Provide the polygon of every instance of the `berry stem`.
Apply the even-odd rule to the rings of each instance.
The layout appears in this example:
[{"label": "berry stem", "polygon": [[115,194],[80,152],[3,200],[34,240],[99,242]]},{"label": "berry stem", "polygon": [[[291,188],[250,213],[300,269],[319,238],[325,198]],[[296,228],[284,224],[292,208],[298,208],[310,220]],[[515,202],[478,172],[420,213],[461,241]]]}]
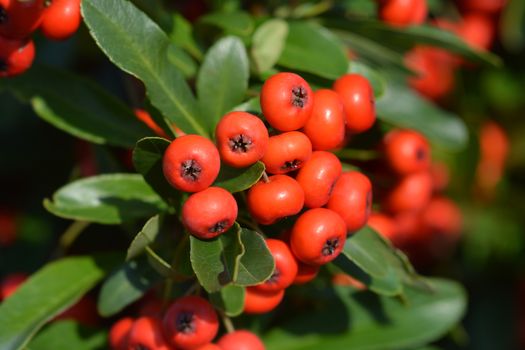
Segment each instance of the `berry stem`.
[{"label": "berry stem", "polygon": [[268,175],[265,170],[262,174],[262,179],[265,183],[269,183],[270,182],[269,179]]},{"label": "berry stem", "polygon": [[219,310],[219,313],[220,315],[225,328],[228,333],[232,333],[235,332],[235,328],[232,321],[224,312]]},{"label": "berry stem", "polygon": [[333,153],[340,158],[344,159],[357,160],[364,161],[375,160],[381,157],[381,153],[377,151],[368,150],[346,149],[341,150]]},{"label": "berry stem", "polygon": [[65,253],[68,249],[80,235],[91,223],[84,221],[75,221],[70,225],[62,235],[59,242],[60,249]]}]

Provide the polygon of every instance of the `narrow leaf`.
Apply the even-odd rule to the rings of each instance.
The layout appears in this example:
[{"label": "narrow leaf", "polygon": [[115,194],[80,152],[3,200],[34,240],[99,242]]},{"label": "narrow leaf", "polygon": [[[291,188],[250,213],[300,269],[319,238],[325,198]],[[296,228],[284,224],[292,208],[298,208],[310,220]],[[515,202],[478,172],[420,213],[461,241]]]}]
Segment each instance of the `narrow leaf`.
[{"label": "narrow leaf", "polygon": [[283,51],[288,33],[288,24],[284,20],[278,19],[272,19],[265,22],[260,26],[258,27],[253,36],[251,54],[257,70],[260,73],[264,72],[272,68],[277,62]]},{"label": "narrow leaf", "polygon": [[252,186],[260,179],[265,169],[263,162],[257,162],[250,167],[239,169],[230,167],[226,165],[222,165],[218,176],[213,186],[221,187],[233,193],[243,191],[250,188]]}]

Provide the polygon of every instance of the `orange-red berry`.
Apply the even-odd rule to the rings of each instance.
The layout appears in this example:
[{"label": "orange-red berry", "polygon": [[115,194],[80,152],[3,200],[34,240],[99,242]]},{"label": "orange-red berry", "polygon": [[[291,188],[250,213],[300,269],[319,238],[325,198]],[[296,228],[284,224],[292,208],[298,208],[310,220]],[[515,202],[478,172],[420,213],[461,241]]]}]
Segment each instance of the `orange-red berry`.
[{"label": "orange-red berry", "polygon": [[308,159],[310,159],[312,152],[312,145],[309,139],[304,133],[296,131],[291,131],[270,137],[267,150],[261,160],[265,165],[267,172],[273,174],[284,174],[301,168]]}]

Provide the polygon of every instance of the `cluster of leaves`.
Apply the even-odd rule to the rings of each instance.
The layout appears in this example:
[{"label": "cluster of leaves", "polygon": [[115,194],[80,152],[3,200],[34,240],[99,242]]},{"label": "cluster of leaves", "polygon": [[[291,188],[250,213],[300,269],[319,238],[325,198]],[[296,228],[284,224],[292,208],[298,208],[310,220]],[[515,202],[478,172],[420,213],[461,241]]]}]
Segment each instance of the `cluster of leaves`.
[{"label": "cluster of leaves", "polygon": [[[461,150],[469,142],[466,128],[460,118],[433,105],[408,89],[403,81],[410,72],[403,64],[403,53],[415,44],[427,44],[442,47],[480,63],[497,64],[497,57],[474,51],[452,34],[427,26],[404,29],[391,28],[373,19],[351,16],[352,7],[344,2],[333,10],[308,3],[284,12],[282,17],[255,17],[241,10],[212,12],[202,17],[194,27],[180,15],[173,13],[165,30],[132,3],[125,0],[82,0],[82,11],[85,22],[99,47],[115,65],[144,83],[153,118],[171,137],[173,122],[184,132],[211,137],[219,118],[231,109],[259,112],[257,92],[264,78],[280,70],[300,71],[316,87],[329,87],[334,79],[348,72],[359,72],[371,79],[377,98],[377,113],[381,128],[408,127],[421,131],[439,148],[451,151]],[[15,295],[0,306],[0,349],[22,349],[44,324],[102,281],[98,304],[99,313],[106,317],[117,314],[163,280],[184,284],[195,276],[214,304],[229,316],[237,316],[242,312],[244,287],[257,284],[267,279],[273,271],[273,261],[260,233],[237,224],[227,233],[207,242],[188,236],[174,218],[186,196],[169,187],[162,174],[162,156],[170,141],[157,137],[147,137],[151,132],[136,119],[128,106],[86,78],[48,66],[37,66],[22,76],[0,83],[0,89],[6,89],[30,104],[41,118],[70,134],[93,143],[133,149],[133,162],[138,174],[119,173],[94,176],[68,183],[43,203],[48,211],[63,218],[106,225],[134,225],[147,220],[129,246],[124,264],[122,254],[107,254],[64,258],[49,264],[33,275]],[[366,285],[369,291],[360,292],[319,282],[297,293],[297,299],[316,300],[318,312],[295,310],[263,334],[269,349],[315,349],[319,347],[377,349],[414,348],[439,338],[459,321],[466,305],[463,289],[455,282],[423,278],[417,275],[405,256],[368,227],[348,238],[343,252],[328,270],[346,272]],[[242,170],[223,167],[214,186],[222,187],[233,193],[242,192],[258,181],[264,171],[262,162]],[[45,329],[29,346],[35,349],[46,348],[74,326],[69,323],[57,323]],[[359,61],[348,61],[347,49],[358,53]],[[70,339],[79,348],[91,348],[79,339]],[[93,349],[100,345],[95,334],[89,340]],[[207,35],[207,41],[195,34],[196,28]]]}]

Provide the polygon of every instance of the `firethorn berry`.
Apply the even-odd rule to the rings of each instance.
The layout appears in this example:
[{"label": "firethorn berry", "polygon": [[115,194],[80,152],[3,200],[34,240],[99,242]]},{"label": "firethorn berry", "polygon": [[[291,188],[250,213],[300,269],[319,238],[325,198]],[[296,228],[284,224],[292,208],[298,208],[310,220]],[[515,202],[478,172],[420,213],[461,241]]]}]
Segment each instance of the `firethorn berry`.
[{"label": "firethorn berry", "polygon": [[473,47],[482,50],[488,50],[492,45],[496,32],[495,24],[491,17],[480,13],[469,13],[464,16],[460,24],[457,34],[466,42]]},{"label": "firethorn berry", "polygon": [[225,334],[218,340],[217,345],[223,350],[266,350],[264,345],[258,336],[253,333],[246,330],[238,330],[233,332]]},{"label": "firethorn berry", "polygon": [[268,131],[262,120],[254,115],[244,112],[231,112],[224,116],[219,122],[216,127],[215,134],[217,145],[222,161],[230,166],[239,168],[248,166],[256,162],[261,159],[267,150],[269,137]]},{"label": "firethorn berry", "polygon": [[4,300],[13,294],[18,288],[21,285],[27,280],[28,276],[23,273],[14,273],[5,277],[0,284],[0,300]]},{"label": "firethorn berry", "polygon": [[16,240],[17,232],[16,216],[12,211],[8,209],[4,209],[0,208],[0,246],[8,246],[12,244]]},{"label": "firethorn berry", "polygon": [[247,314],[262,314],[270,312],[278,306],[282,300],[284,296],[285,290],[283,289],[278,290],[274,291],[262,291],[254,287],[247,287],[245,294],[245,300],[243,312]]},{"label": "firethorn berry", "polygon": [[35,54],[35,49],[33,41],[29,39],[18,40],[16,39],[7,39],[0,36],[0,77],[9,77],[18,75],[24,72],[31,67]]},{"label": "firethorn berry", "polygon": [[355,232],[365,225],[371,212],[372,200],[372,186],[370,181],[367,176],[356,171],[350,171],[342,174],[335,184],[326,207],[334,211],[341,216],[346,224],[346,227],[349,232]]},{"label": "firethorn berry", "polygon": [[311,208],[322,207],[328,202],[331,192],[337,180],[342,172],[342,166],[337,156],[331,153],[323,151],[312,152],[312,156],[299,171],[296,177],[297,182],[300,184],[304,191],[305,197],[305,206]]},{"label": "firethorn berry", "polygon": [[218,345],[211,343],[209,343],[195,349],[196,350],[223,350]]},{"label": "firethorn berry", "polygon": [[442,196],[432,198],[428,204],[423,210],[421,214],[421,221],[424,226],[432,232],[456,237],[460,234],[462,227],[462,215],[460,210],[456,204],[451,200]]},{"label": "firethorn berry", "polygon": [[237,217],[238,211],[236,200],[230,192],[218,187],[210,187],[202,191],[193,194],[187,199],[182,208],[182,222],[189,232],[195,236],[202,239],[210,239],[219,235],[227,231],[234,223]]},{"label": "firethorn berry", "polygon": [[496,14],[503,9],[508,0],[460,0],[460,4],[463,9],[472,12],[482,12],[488,14]]},{"label": "firethorn berry", "polygon": [[266,243],[275,263],[274,271],[270,278],[261,284],[259,284],[253,288],[262,291],[275,292],[288,287],[293,283],[298,271],[298,266],[296,260],[287,244],[281,240],[275,239],[266,239]]},{"label": "firethorn berry", "polygon": [[0,0],[0,36],[13,39],[27,39],[33,31],[39,26],[43,18],[44,6],[45,0],[29,0],[25,1],[13,0]]},{"label": "firethorn berry", "polygon": [[261,160],[265,165],[267,172],[273,174],[283,174],[301,168],[307,160],[311,157],[312,151],[312,145],[309,139],[304,133],[296,131],[291,131],[270,137],[267,150]]},{"label": "firethorn berry", "polygon": [[479,138],[480,146],[480,157],[503,167],[507,158],[509,150],[509,140],[506,131],[501,126],[496,123],[491,121],[484,122],[480,130]]},{"label": "firethorn berry", "polygon": [[177,348],[186,349],[192,349],[211,342],[218,332],[218,320],[217,315],[213,307],[207,300],[197,296],[185,296],[174,301],[166,312],[163,320],[164,334],[171,345]]},{"label": "firethorn berry", "polygon": [[309,209],[296,220],[291,233],[290,243],[293,253],[297,259],[307,264],[320,266],[327,263],[335,259],[344,247],[347,232],[344,220],[335,212],[331,210],[323,208]]},{"label": "firethorn berry", "polygon": [[345,120],[343,106],[341,98],[336,92],[328,89],[322,89],[314,92],[314,103],[312,113],[303,129],[303,131],[311,141],[313,150],[330,150],[341,146],[345,137]]},{"label": "firethorn berry", "polygon": [[392,213],[398,213],[404,211],[417,211],[423,209],[428,203],[431,197],[433,189],[432,178],[428,171],[424,171],[408,175],[400,179],[396,185],[391,189],[382,202],[384,209]]},{"label": "firethorn berry", "polygon": [[379,0],[379,18],[385,22],[397,26],[404,26],[414,24],[420,24],[424,22],[427,16],[428,10],[426,0]]},{"label": "firethorn berry", "polygon": [[116,350],[129,350],[128,342],[130,331],[134,322],[134,320],[130,317],[125,318],[121,319],[114,324],[111,328],[108,335],[108,339],[111,349]]},{"label": "firethorn berry", "polygon": [[162,326],[160,319],[144,316],[146,317],[141,317],[135,320],[129,332],[128,341],[128,349],[137,349],[160,350],[171,350],[163,335]]},{"label": "firethorn berry", "polygon": [[148,111],[144,110],[145,109],[136,108],[135,110],[134,108],[134,113],[137,118],[138,119],[148,126],[157,135],[164,138],[169,139],[168,135],[160,128],[152,118]]},{"label": "firethorn berry", "polygon": [[450,181],[450,172],[448,166],[444,163],[436,161],[432,163],[430,168],[430,172],[432,179],[434,191],[439,192],[445,190],[448,185]]},{"label": "firethorn berry", "polygon": [[392,242],[394,246],[398,246],[398,241],[399,239],[398,234],[398,230],[396,222],[394,219],[387,215],[382,213],[371,213],[367,223],[369,226],[384,237],[388,239]]},{"label": "firethorn berry", "polygon": [[51,0],[44,12],[42,22],[40,26],[40,29],[45,37],[52,40],[64,40],[75,34],[79,27],[81,22],[80,0]]},{"label": "firethorn berry", "polygon": [[405,175],[421,171],[428,170],[431,164],[430,147],[426,138],[421,134],[413,130],[395,129],[386,134],[383,140],[384,151],[386,160],[393,171],[400,175]]},{"label": "firethorn berry", "polygon": [[299,285],[305,284],[313,280],[317,275],[319,271],[319,266],[315,266],[302,263],[302,262],[298,261],[298,270],[297,275],[292,284]]},{"label": "firethorn berry", "polygon": [[303,208],[304,202],[304,191],[296,180],[286,175],[275,175],[269,177],[267,182],[261,180],[249,189],[246,199],[248,208],[251,215],[260,224],[268,225],[273,223],[282,218],[296,214]]},{"label": "firethorn berry", "polygon": [[302,128],[306,123],[312,111],[313,105],[313,94],[311,89],[307,82],[300,76],[293,73],[284,72],[273,75],[265,82],[261,90],[260,99],[261,108],[264,115],[269,124],[274,128],[281,131],[290,131]]},{"label": "firethorn berry", "polygon": [[337,286],[352,287],[358,290],[365,290],[367,289],[366,285],[361,282],[353,277],[347,274],[343,273],[336,273],[332,278],[332,284]]},{"label": "firethorn berry", "polygon": [[205,189],[211,185],[215,180],[220,170],[220,158],[218,150],[210,140],[204,137],[197,135],[185,135],[172,141],[166,150],[163,159],[163,169],[164,175],[169,183],[177,189],[188,192],[197,192]]},{"label": "firethorn berry", "polygon": [[333,88],[342,98],[347,131],[353,134],[361,133],[372,127],[376,119],[375,110],[375,100],[374,93],[369,81],[361,75],[353,73],[344,75],[335,81]]}]

